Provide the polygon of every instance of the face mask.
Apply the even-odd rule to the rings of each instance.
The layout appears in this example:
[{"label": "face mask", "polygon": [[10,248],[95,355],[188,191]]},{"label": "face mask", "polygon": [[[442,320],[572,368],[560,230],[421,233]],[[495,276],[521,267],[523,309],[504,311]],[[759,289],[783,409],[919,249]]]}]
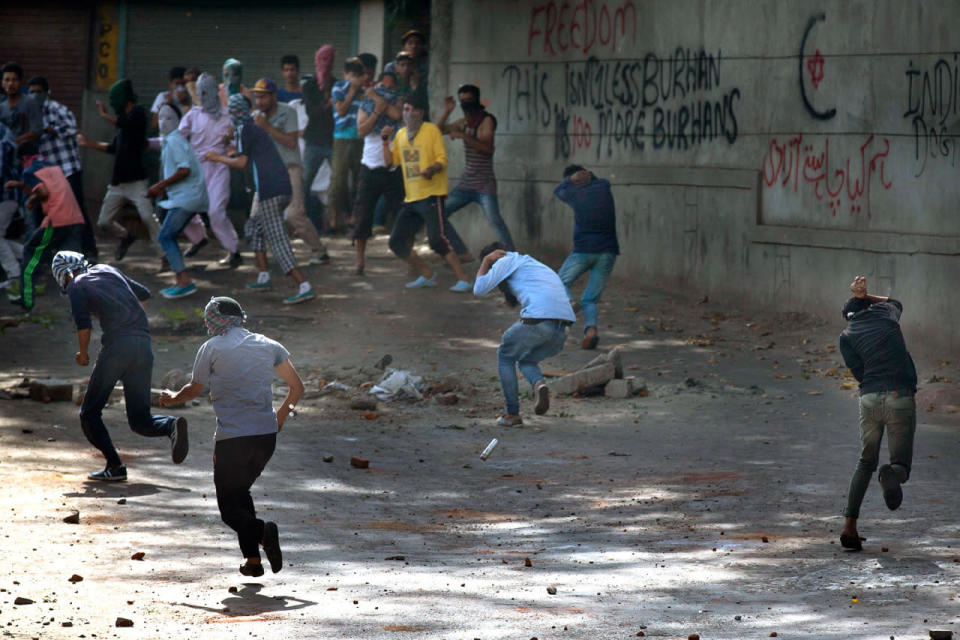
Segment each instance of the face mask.
[{"label": "face mask", "polygon": [[461,101],[460,104],[462,110],[466,113],[475,113],[481,110],[481,107],[479,103],[474,101]]},{"label": "face mask", "polygon": [[179,123],[179,119],[176,114],[171,108],[165,106],[160,109],[158,116],[158,127],[160,132],[163,137],[167,136],[177,129]]},{"label": "face mask", "polygon": [[420,127],[423,121],[423,115],[422,111],[416,110],[412,110],[407,112],[404,112],[403,117],[404,122],[410,134],[415,134]]},{"label": "face mask", "polygon": [[175,101],[179,104],[187,104],[190,102],[188,90],[183,86],[179,86],[174,89],[173,93],[173,97]]},{"label": "face mask", "polygon": [[214,78],[208,74],[203,73],[198,80],[197,85],[197,89],[203,111],[215,119],[219,119],[221,112],[221,106],[218,91],[217,84]]},{"label": "face mask", "polygon": [[47,98],[47,94],[42,92],[31,92],[30,94],[31,98],[37,102],[40,106],[42,108]]}]

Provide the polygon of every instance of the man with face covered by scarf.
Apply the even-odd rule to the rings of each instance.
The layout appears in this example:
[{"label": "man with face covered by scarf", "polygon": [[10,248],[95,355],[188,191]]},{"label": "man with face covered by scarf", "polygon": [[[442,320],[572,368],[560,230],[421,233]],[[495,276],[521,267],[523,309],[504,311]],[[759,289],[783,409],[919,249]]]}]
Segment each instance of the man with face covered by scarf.
[{"label": "man with face covered by scarf", "polygon": [[[204,310],[204,322],[211,337],[198,350],[190,382],[175,393],[164,391],[160,399],[161,407],[186,403],[200,395],[204,386],[208,386],[216,417],[214,460],[214,480],[218,505],[223,522],[236,532],[241,552],[246,561],[239,569],[242,575],[256,578],[264,574],[259,548],[262,546],[274,574],[282,569],[282,556],[277,525],[257,518],[250,490],[274,453],[278,434],[293,411],[304,390],[302,381],[291,362],[288,350],[281,344],[263,335],[245,330],[246,315],[237,301],[225,296],[212,297]],[[272,380],[278,375],[288,386],[287,395],[278,410],[273,408]]]},{"label": "man with face covered by scarf", "polygon": [[235,94],[242,94],[252,103],[253,98],[251,93],[242,83],[243,64],[238,60],[234,58],[229,58],[224,62],[222,76],[223,80],[219,87],[219,98],[222,106],[227,106],[229,97]]},{"label": "man with face covered by scarf", "polygon": [[[303,136],[305,144],[303,160],[303,177],[304,193],[309,194],[311,185],[324,161],[332,162],[334,121],[331,93],[334,82],[332,71],[335,58],[335,48],[327,43],[317,50],[314,57],[315,73],[302,84],[303,100],[308,120]],[[319,214],[313,213],[315,219]]]},{"label": "man with face covered by scarf", "polygon": [[228,253],[219,263],[235,268],[242,263],[238,247],[239,240],[236,231],[227,214],[230,192],[230,172],[228,166],[205,159],[207,152],[212,151],[218,154],[226,154],[232,130],[228,109],[220,104],[216,80],[208,74],[202,73],[196,83],[200,102],[184,115],[178,130],[189,142],[200,162],[209,200],[208,216],[213,233]]},{"label": "man with face covered by scarf", "polygon": [[146,195],[153,198],[166,197],[157,204],[165,209],[167,213],[159,234],[159,242],[176,277],[174,286],[161,290],[161,295],[169,299],[183,297],[194,293],[198,290],[186,272],[182,254],[177,243],[177,237],[195,213],[208,209],[208,199],[199,162],[194,152],[177,128],[180,122],[180,113],[174,105],[166,104],[159,109],[158,120],[160,132],[163,137],[163,146],[161,158],[163,179],[149,188]]},{"label": "man with face covered by scarf", "polygon": [[104,197],[97,224],[99,228],[121,239],[115,251],[115,259],[121,261],[136,238],[115,220],[127,202],[132,203],[147,230],[156,252],[161,253],[158,242],[159,224],[154,214],[152,205],[146,194],[148,183],[142,155],[147,146],[146,132],[148,119],[145,109],[136,103],[137,98],[129,79],[121,79],[111,87],[108,94],[110,106],[116,114],[117,135],[111,143],[91,141],[78,134],[78,143],[82,146],[113,154],[115,158],[111,181]]}]

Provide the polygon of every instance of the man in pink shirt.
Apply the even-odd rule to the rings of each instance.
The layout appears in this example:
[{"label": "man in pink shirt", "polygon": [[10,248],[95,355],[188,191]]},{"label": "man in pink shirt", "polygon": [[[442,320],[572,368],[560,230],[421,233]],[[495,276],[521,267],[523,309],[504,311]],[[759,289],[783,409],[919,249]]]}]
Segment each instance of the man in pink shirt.
[{"label": "man in pink shirt", "polygon": [[208,214],[213,233],[229,254],[219,262],[234,268],[243,263],[238,250],[238,236],[226,212],[230,195],[230,170],[226,165],[204,159],[209,150],[221,155],[226,155],[228,143],[232,140],[232,128],[228,110],[220,104],[216,80],[204,72],[196,82],[201,102],[185,114],[179,126],[179,131],[190,143],[200,162],[208,194],[209,204]]},{"label": "man in pink shirt", "polygon": [[26,206],[30,211],[39,205],[44,215],[40,227],[35,230],[24,247],[19,296],[11,299],[14,303],[22,306],[28,311],[33,308],[35,292],[33,280],[41,266],[50,262],[52,254],[60,250],[79,251],[84,223],[83,215],[67,179],[60,167],[47,161],[39,153],[38,144],[34,141],[28,141],[20,144],[17,153],[24,168],[21,181],[8,181],[3,187],[7,189],[22,188],[28,196]]}]

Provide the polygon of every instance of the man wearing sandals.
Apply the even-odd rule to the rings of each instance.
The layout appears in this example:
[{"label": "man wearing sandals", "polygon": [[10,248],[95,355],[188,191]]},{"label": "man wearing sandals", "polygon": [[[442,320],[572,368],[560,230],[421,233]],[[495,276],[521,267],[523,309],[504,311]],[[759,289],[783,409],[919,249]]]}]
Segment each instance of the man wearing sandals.
[{"label": "man wearing sandals", "polygon": [[916,422],[915,394],[917,379],[916,369],[905,344],[899,321],[904,306],[894,299],[867,294],[866,278],[856,277],[850,286],[853,296],[842,308],[843,317],[849,324],[841,334],[839,344],[844,361],[860,384],[860,434],[862,450],[850,485],[841,542],[844,548],[860,551],[862,545],[857,526],[860,507],[873,473],[877,470],[883,433],[887,429],[890,463],[879,468],[879,480],[886,505],[892,510],[899,508],[903,497],[901,485],[909,479]]},{"label": "man wearing sandals", "polygon": [[500,243],[494,242],[481,251],[481,263],[473,289],[474,295],[484,296],[495,288],[500,288],[508,305],[512,307],[522,305],[519,321],[504,332],[498,352],[498,371],[507,411],[496,420],[499,426],[521,426],[523,422],[519,412],[517,367],[533,387],[535,399],[535,414],[542,415],[549,409],[549,392],[538,362],[561,352],[566,338],[566,330],[576,319],[561,281],[553,270],[529,256],[506,250]]}]

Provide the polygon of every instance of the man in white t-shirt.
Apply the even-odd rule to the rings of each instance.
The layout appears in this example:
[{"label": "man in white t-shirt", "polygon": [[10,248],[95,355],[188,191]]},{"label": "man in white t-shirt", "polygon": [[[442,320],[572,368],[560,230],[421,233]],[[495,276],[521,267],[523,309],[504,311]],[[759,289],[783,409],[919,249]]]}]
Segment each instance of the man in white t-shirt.
[{"label": "man in white t-shirt", "polygon": [[152,121],[154,129],[158,126],[158,115],[162,105],[168,103],[173,104],[181,108],[182,99],[178,99],[178,92],[186,93],[185,81],[184,76],[186,71],[184,67],[178,66],[170,69],[169,76],[169,88],[158,93],[151,107]]}]

